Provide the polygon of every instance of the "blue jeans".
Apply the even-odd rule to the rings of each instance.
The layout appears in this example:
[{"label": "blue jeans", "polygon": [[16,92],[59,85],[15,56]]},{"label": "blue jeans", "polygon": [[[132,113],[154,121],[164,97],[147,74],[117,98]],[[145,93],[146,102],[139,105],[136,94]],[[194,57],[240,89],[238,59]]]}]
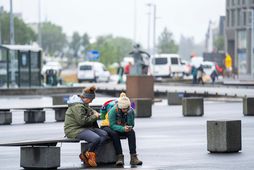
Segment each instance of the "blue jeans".
[{"label": "blue jeans", "polygon": [[88,128],[82,131],[82,132],[78,134],[77,139],[84,140],[88,142],[89,143],[91,143],[91,145],[88,151],[93,152],[97,149],[99,145],[103,144],[108,138],[109,140],[109,135],[108,137],[107,132],[101,129],[97,128]]}]

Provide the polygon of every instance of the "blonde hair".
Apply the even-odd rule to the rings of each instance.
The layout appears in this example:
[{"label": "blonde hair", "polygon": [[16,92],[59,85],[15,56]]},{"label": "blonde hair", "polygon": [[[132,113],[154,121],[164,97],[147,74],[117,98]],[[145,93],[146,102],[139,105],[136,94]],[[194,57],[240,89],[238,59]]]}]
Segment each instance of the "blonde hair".
[{"label": "blonde hair", "polygon": [[125,95],[127,94],[123,92],[120,94],[120,98],[123,97],[128,97]]}]

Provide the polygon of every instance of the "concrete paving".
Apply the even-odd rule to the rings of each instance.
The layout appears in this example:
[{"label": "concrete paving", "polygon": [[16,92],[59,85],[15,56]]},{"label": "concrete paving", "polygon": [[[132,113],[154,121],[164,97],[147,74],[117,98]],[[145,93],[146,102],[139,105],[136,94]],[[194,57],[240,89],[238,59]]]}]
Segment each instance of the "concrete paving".
[{"label": "concrete paving", "polygon": [[[247,117],[243,115],[242,102],[209,101],[205,100],[204,105],[204,116],[200,117],[182,117],[182,106],[168,106],[166,99],[161,102],[154,104],[152,108],[152,118],[136,118],[135,127],[137,138],[137,149],[140,159],[144,162],[143,166],[131,167],[129,163],[128,145],[126,140],[122,141],[122,144],[125,156],[125,169],[134,169],[183,170],[187,169],[194,170],[254,170],[254,137],[253,133],[254,129],[254,117]],[[46,114],[46,122],[37,124],[24,124],[23,119],[23,113],[16,111],[13,115],[14,120],[12,125],[6,125],[0,126],[0,142],[10,142],[22,140],[55,138],[64,136],[63,129],[63,122],[55,122],[53,111],[47,109]],[[242,120],[242,151],[237,153],[217,154],[212,154],[207,151],[206,120],[224,120]],[[64,143],[61,145],[61,166],[59,169],[67,170],[76,169],[87,169],[81,163],[78,157],[80,150],[80,145],[76,143]],[[20,149],[17,147],[0,147],[0,170],[13,170],[20,169]],[[106,166],[100,166],[95,169],[116,169],[113,164]]]}]

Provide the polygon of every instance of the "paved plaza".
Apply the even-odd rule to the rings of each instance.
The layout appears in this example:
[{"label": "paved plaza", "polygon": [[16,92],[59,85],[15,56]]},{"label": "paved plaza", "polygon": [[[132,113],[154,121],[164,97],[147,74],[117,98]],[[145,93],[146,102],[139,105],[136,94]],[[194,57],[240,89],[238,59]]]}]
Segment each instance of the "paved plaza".
[{"label": "paved plaza", "polygon": [[[254,129],[254,117],[247,117],[243,115],[242,101],[235,101],[227,102],[223,101],[205,100],[204,105],[205,114],[201,117],[182,117],[182,106],[168,106],[166,100],[162,100],[162,102],[158,102],[153,105],[151,118],[136,118],[135,124],[135,128],[137,139],[137,149],[140,159],[144,162],[143,166],[134,167],[130,167],[129,162],[128,145],[126,140],[122,140],[122,144],[125,156],[125,169],[155,169],[162,170],[166,169],[173,170],[183,170],[187,169],[196,170],[254,170],[254,137],[253,133]],[[63,129],[63,122],[55,122],[53,110],[46,110],[46,122],[38,124],[24,124],[23,117],[23,112],[13,112],[13,125],[0,125],[0,142],[10,142],[23,140],[55,138],[64,136]],[[212,154],[207,151],[206,120],[242,120],[242,148],[241,152],[235,153],[228,153]],[[78,157],[80,150],[80,144],[76,143],[64,143],[58,146],[61,146],[61,166],[59,169],[67,170],[76,169],[86,169],[81,163]],[[20,169],[20,151],[19,147],[0,147],[0,170],[15,170]],[[113,164],[108,166],[99,166],[98,169],[110,169],[115,168]]]}]

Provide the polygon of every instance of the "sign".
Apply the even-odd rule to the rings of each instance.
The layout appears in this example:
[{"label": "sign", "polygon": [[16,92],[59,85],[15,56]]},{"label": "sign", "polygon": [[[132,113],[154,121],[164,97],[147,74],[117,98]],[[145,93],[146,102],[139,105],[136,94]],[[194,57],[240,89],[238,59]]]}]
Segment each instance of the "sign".
[{"label": "sign", "polygon": [[97,60],[100,58],[100,54],[99,51],[93,50],[91,50],[87,52],[86,56],[87,60],[91,61],[92,59],[92,61]]}]

